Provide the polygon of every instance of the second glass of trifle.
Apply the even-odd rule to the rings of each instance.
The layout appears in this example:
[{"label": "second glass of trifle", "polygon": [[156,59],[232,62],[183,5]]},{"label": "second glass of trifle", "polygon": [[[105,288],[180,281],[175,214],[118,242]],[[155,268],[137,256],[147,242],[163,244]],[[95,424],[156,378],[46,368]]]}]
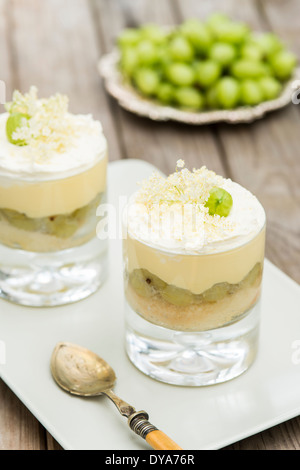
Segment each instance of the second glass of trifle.
[{"label": "second glass of trifle", "polygon": [[26,94],[15,91],[11,102],[6,104],[6,112],[0,115],[0,293],[1,297],[19,304],[30,306],[50,306],[66,304],[85,298],[99,288],[107,276],[107,245],[105,240],[100,240],[96,232],[98,223],[97,208],[106,198],[107,145],[100,122],[93,119],[91,115],[72,114],[68,109],[68,99],[65,95],[57,94],[46,99],[38,98],[37,89],[33,87]]},{"label": "second glass of trifle", "polygon": [[246,189],[229,179],[225,179],[204,167],[191,171],[184,167],[184,162],[179,159],[175,173],[167,177],[157,174],[144,181],[128,203],[124,219],[124,273],[126,308],[126,351],[133,364],[144,373],[160,381],[176,385],[201,386],[224,382],[238,376],[249,368],[256,356],[258,346],[260,315],[260,297],[264,258],[266,217],[264,210],[257,198]]}]

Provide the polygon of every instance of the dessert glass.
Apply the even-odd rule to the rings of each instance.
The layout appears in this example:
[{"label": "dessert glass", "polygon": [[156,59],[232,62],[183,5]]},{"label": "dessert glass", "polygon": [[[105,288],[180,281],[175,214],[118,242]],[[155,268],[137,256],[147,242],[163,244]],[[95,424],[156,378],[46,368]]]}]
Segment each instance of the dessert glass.
[{"label": "dessert glass", "polygon": [[[70,114],[67,109],[67,98],[59,95],[46,99],[38,99],[36,89],[32,88],[28,94],[22,95],[18,92],[14,93],[12,102],[8,106],[9,112],[0,115],[0,296],[21,305],[41,307],[67,304],[85,298],[101,286],[107,275],[107,241],[98,239],[96,231],[99,220],[96,207],[105,202],[106,193],[107,146],[100,123],[88,115],[78,115]],[[14,131],[13,138],[8,129],[9,117],[21,111],[28,117]]]},{"label": "dessert glass", "polygon": [[[144,373],[162,382],[179,385],[194,386],[210,385],[233,379],[248,369],[255,359],[258,347],[260,315],[260,299],[265,247],[265,213],[257,199],[243,188],[230,180],[225,180],[204,168],[198,172],[198,192],[203,191],[204,202],[211,188],[216,185],[231,191],[233,202],[231,212],[228,217],[209,215],[204,204],[183,205],[188,214],[183,224],[182,205],[177,206],[169,218],[171,205],[155,207],[148,199],[156,200],[151,191],[157,186],[156,196],[164,193],[169,202],[176,191],[180,191],[184,200],[187,193],[184,178],[193,183],[193,173],[177,173],[165,191],[164,183],[151,180],[146,190],[136,194],[128,205],[124,225],[125,231],[123,240],[126,332],[126,351],[133,364]],[[165,231],[173,224],[173,230]],[[194,220],[193,230],[189,225]]]}]

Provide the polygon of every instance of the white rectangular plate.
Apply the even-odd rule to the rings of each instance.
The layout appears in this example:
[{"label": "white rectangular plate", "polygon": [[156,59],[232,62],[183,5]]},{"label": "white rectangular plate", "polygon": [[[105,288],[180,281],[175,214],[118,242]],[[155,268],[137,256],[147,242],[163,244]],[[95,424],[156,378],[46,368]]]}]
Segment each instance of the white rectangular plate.
[{"label": "white rectangular plate", "polygon": [[[53,381],[49,368],[50,356],[57,342],[67,341],[79,344],[96,352],[112,365],[118,378],[114,391],[138,410],[144,409],[149,413],[151,422],[167,434],[186,450],[209,449],[218,449],[256,433],[300,414],[300,287],[266,259],[262,301],[262,316],[259,354],[254,365],[240,377],[224,384],[201,388],[182,388],[157,382],[140,373],[129,361],[124,350],[122,263],[121,240],[117,237],[110,241],[110,277],[100,291],[83,301],[63,307],[46,309],[20,307],[0,300],[0,343],[2,351],[0,358],[0,376],[60,444],[67,450],[93,449],[116,450],[130,450],[149,449],[147,444],[130,430],[126,421],[107,398],[101,397],[89,399],[74,397],[61,390]],[[116,207],[118,216],[119,196],[128,196],[137,188],[136,183],[152,174],[154,167],[140,160],[127,160],[110,163],[109,168],[109,200]]]}]

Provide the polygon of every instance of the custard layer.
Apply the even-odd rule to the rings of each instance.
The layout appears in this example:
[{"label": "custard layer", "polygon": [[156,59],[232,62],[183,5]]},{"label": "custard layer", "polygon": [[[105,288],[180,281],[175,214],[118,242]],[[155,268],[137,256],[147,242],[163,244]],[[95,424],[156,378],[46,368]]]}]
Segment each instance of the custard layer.
[{"label": "custard layer", "polygon": [[97,194],[105,192],[106,186],[107,156],[105,156],[93,167],[81,173],[66,178],[35,182],[18,180],[7,177],[0,176],[0,208],[12,210],[24,214],[28,217],[35,218],[49,217],[53,215],[66,214],[71,213],[77,209],[88,205],[95,198]]},{"label": "custard layer", "polygon": [[126,271],[130,274],[136,269],[145,269],[166,283],[189,291],[195,294],[200,294],[216,284],[221,283],[236,284],[240,283],[251,270],[256,263],[263,264],[265,244],[265,227],[261,232],[257,235],[249,242],[232,250],[206,255],[198,254],[200,255],[176,254],[159,250],[156,249],[128,236],[124,241],[124,255]]}]

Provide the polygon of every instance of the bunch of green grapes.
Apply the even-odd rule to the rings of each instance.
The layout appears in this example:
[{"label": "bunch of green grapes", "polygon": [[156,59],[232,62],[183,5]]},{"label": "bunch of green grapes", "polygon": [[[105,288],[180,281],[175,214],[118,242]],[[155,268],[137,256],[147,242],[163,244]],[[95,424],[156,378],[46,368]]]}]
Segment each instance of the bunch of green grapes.
[{"label": "bunch of green grapes", "polygon": [[286,48],[278,36],[272,33],[261,33],[253,32],[246,23],[234,21],[220,13],[211,16],[204,22],[194,19],[188,20],[170,31],[159,26],[150,24],[137,28],[125,29],[118,38],[118,45],[120,52],[120,67],[123,75],[142,95],[156,100],[162,104],[197,111],[205,109],[233,109],[239,106],[253,106],[265,101],[278,97],[285,81],[290,78],[297,64],[296,56]]}]

